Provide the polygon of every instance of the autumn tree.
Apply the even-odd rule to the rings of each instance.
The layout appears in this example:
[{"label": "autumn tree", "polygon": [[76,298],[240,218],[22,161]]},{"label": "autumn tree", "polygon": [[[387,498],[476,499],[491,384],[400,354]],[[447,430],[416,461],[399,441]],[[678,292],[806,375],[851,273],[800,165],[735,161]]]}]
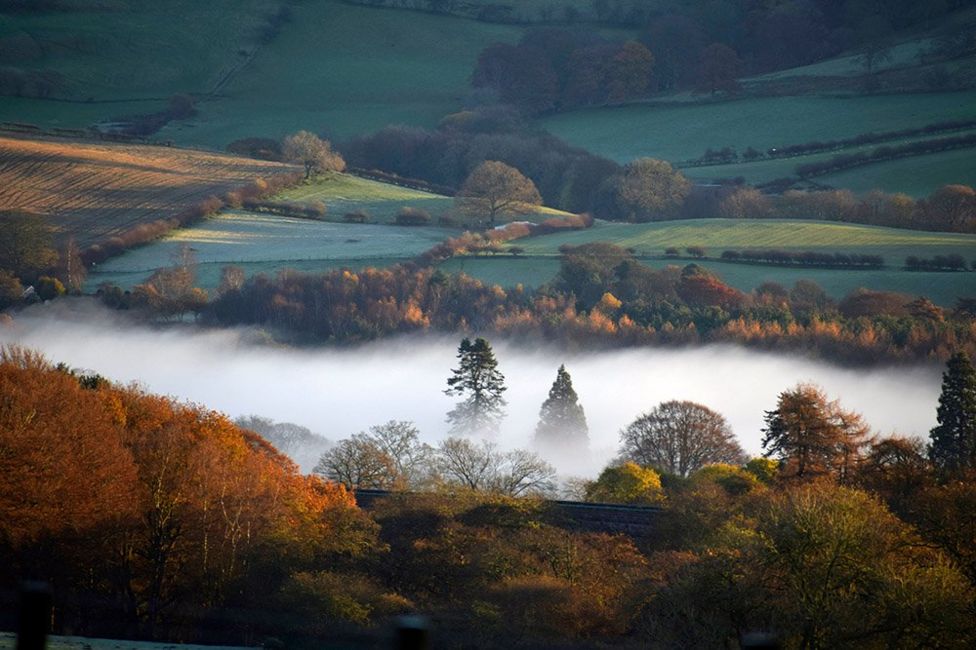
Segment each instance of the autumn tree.
[{"label": "autumn tree", "polygon": [[308,131],[300,131],[289,136],[284,140],[282,148],[284,160],[304,165],[305,171],[305,178],[309,179],[312,173],[317,173],[333,171],[340,172],[344,170],[346,165],[341,155],[333,151],[329,142]]},{"label": "autumn tree", "polygon": [[133,297],[136,304],[143,306],[162,316],[181,318],[187,311],[198,312],[207,304],[207,294],[205,290],[193,286],[196,279],[196,257],[194,251],[184,243],[172,257],[172,265],[155,271],[146,282],[133,288]]},{"label": "autumn tree", "polygon": [[640,158],[626,165],[623,171],[607,179],[598,192],[597,207],[602,216],[610,218],[642,222],[667,219],[675,215],[689,193],[692,185],[680,171],[675,170],[668,162],[649,158]]},{"label": "autumn tree", "polygon": [[570,375],[563,364],[558,369],[556,378],[549,392],[548,397],[543,403],[540,410],[540,419],[535,430],[535,445],[550,450],[585,450],[588,442],[588,428],[584,410],[579,403],[578,396],[573,387]]},{"label": "autumn tree", "polygon": [[794,389],[782,392],[779,396],[776,409],[766,412],[763,444],[764,456],[780,460],[782,474],[800,479],[826,474],[842,480],[850,480],[861,459],[863,449],[869,441],[870,431],[859,415],[842,409],[837,401],[829,401],[821,390],[811,384],[800,384]]},{"label": "autumn tree", "polygon": [[654,55],[643,45],[634,41],[627,41],[614,56],[608,71],[608,99],[612,102],[620,102],[645,96],[649,89],[654,61]]},{"label": "autumn tree", "polygon": [[458,350],[459,367],[452,370],[452,374],[447,381],[449,387],[443,392],[450,396],[460,396],[464,398],[448,413],[447,420],[452,435],[461,434],[488,434],[497,432],[500,423],[504,415],[505,400],[502,395],[507,389],[504,384],[504,376],[497,368],[497,361],[489,341],[479,337],[473,343],[467,338],[463,339]]},{"label": "autumn tree", "polygon": [[465,214],[478,219],[487,217],[489,226],[494,227],[497,218],[529,212],[542,203],[541,197],[533,182],[527,178],[517,169],[501,162],[489,160],[484,162],[472,171],[456,195],[455,202],[459,210]]},{"label": "autumn tree", "polygon": [[726,45],[719,43],[713,43],[701,51],[699,69],[699,81],[696,89],[700,92],[706,92],[714,95],[720,92],[731,94],[737,93],[740,87],[737,80],[740,73],[741,62],[735,50]]},{"label": "autumn tree", "polygon": [[641,466],[631,461],[605,468],[596,480],[586,485],[585,490],[586,501],[640,505],[658,504],[665,499],[659,474],[651,468]]},{"label": "autumn tree", "polygon": [[928,451],[929,458],[936,467],[948,473],[954,473],[961,470],[976,469],[976,372],[968,356],[963,352],[957,352],[949,360],[943,376],[942,387],[937,414],[938,425],[929,432],[931,441]]},{"label": "autumn tree", "polygon": [[687,401],[669,401],[660,404],[651,411],[640,416],[620,432],[621,444],[620,457],[642,465],[653,467],[659,471],[686,477],[708,464],[716,463],[741,464],[745,459],[745,455],[725,419],[722,415],[698,403]]}]

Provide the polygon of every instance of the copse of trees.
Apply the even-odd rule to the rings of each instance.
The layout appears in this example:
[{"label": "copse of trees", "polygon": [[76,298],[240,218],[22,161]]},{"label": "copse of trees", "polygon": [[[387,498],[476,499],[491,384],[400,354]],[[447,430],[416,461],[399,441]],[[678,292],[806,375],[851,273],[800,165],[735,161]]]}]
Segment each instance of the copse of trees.
[{"label": "copse of trees", "polygon": [[351,166],[364,170],[380,170],[406,178],[419,179],[456,192],[479,165],[490,160],[503,163],[518,170],[534,184],[546,205],[576,213],[589,212],[597,189],[605,179],[619,171],[620,166],[609,160],[570,146],[551,135],[507,129],[480,131],[478,117],[490,111],[479,109],[468,113],[471,119],[446,120],[437,130],[398,126],[388,127],[370,135],[360,136],[342,144],[342,153]]},{"label": "copse of trees", "polygon": [[590,31],[550,28],[529,31],[518,44],[495,43],[480,53],[472,77],[472,86],[477,89],[491,89],[502,103],[514,106],[530,114],[627,101],[647,96],[650,87],[655,57],[644,45],[636,41],[610,42]]}]

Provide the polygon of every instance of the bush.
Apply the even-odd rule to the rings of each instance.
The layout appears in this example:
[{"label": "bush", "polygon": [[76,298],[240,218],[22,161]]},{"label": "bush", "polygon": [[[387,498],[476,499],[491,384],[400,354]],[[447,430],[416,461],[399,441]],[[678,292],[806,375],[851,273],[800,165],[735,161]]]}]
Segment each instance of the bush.
[{"label": "bush", "polygon": [[423,226],[431,223],[431,215],[426,211],[422,209],[408,206],[403,206],[396,215],[395,220],[396,225],[409,226]]},{"label": "bush", "polygon": [[359,224],[368,223],[370,218],[368,213],[364,210],[355,210],[357,211],[347,212],[343,217],[343,221],[347,223],[357,223]]},{"label": "bush", "polygon": [[64,285],[56,278],[48,276],[39,277],[35,288],[39,297],[43,300],[50,300],[62,295],[66,292]]},{"label": "bush", "polygon": [[706,253],[706,248],[699,246],[691,246],[686,248],[687,253],[691,256],[697,258],[701,258],[705,257]]}]

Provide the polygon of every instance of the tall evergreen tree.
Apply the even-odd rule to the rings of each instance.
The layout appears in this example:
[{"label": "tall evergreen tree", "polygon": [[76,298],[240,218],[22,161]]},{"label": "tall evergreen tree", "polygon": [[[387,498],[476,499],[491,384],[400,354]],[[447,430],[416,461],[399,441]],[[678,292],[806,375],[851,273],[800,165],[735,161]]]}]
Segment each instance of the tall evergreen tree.
[{"label": "tall evergreen tree", "polygon": [[967,355],[961,351],[951,357],[947,364],[947,368],[943,375],[942,390],[937,411],[937,420],[939,424],[930,431],[929,459],[938,467],[949,472],[976,468],[976,371]]},{"label": "tall evergreen tree", "polygon": [[465,434],[489,434],[497,432],[499,425],[505,414],[503,409],[506,403],[502,395],[506,389],[502,373],[497,370],[497,362],[490,344],[487,340],[479,337],[473,343],[467,338],[463,339],[458,350],[459,367],[452,370],[452,376],[447,380],[448,388],[445,393],[452,396],[467,396],[447,414],[450,435]]},{"label": "tall evergreen tree", "polygon": [[567,446],[584,449],[588,443],[588,426],[583,408],[578,401],[578,396],[573,387],[570,375],[562,364],[557,371],[557,376],[540,410],[540,419],[536,428],[535,437],[536,446],[548,448],[563,448]]}]

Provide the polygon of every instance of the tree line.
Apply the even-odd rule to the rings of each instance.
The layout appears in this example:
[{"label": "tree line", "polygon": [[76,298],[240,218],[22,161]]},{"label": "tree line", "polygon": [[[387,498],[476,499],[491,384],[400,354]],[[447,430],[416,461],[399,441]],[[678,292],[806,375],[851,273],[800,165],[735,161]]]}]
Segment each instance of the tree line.
[{"label": "tree line", "polygon": [[212,297],[193,286],[193,265],[183,262],[158,272],[159,276],[127,293],[111,285],[99,289],[97,296],[111,308],[144,310],[152,318],[179,318],[191,312],[203,322],[225,326],[246,324],[266,327],[280,340],[346,343],[411,332],[490,333],[521,340],[551,340],[616,345],[689,344],[711,342],[733,342],[766,349],[799,350],[849,364],[948,357],[953,348],[974,352],[970,325],[976,314],[970,299],[961,296],[953,308],[943,308],[922,297],[859,288],[836,302],[817,283],[802,279],[789,288],[768,281],[748,294],[726,284],[713,272],[694,264],[653,269],[639,262],[632,252],[604,242],[564,248],[555,280],[537,289],[502,289],[461,274],[447,274],[432,265],[456,251],[486,245],[481,237],[463,236],[412,263],[384,269],[336,270],[315,274],[285,270],[272,277],[263,274],[247,277],[239,267],[225,267],[217,292]]},{"label": "tree line", "polygon": [[[211,412],[47,362],[31,352],[7,348],[0,356],[0,440],[6,453],[0,455],[0,597],[24,577],[48,581],[55,589],[54,631],[83,635],[229,644],[310,645],[376,642],[393,615],[419,611],[431,617],[438,639],[462,647],[562,647],[600,643],[623,647],[732,646],[754,632],[785,646],[970,647],[976,576],[971,505],[976,493],[976,374],[967,356],[955,353],[946,366],[936,417],[927,447],[919,440],[874,435],[860,417],[808,384],[783,391],[764,418],[763,458],[746,459],[721,415],[693,402],[666,401],[637,418],[620,433],[620,457],[579,491],[586,499],[660,506],[649,533],[629,536],[581,532],[540,499],[510,497],[526,457],[458,436],[441,443],[438,464],[464,478],[445,488],[391,495],[364,513],[342,486],[298,473],[294,465],[258,436]],[[349,438],[348,446],[373,446],[393,488],[408,487],[424,463],[408,423],[390,422]],[[0,619],[11,625],[12,610],[4,608]],[[341,468],[342,453],[327,462]]]}]

